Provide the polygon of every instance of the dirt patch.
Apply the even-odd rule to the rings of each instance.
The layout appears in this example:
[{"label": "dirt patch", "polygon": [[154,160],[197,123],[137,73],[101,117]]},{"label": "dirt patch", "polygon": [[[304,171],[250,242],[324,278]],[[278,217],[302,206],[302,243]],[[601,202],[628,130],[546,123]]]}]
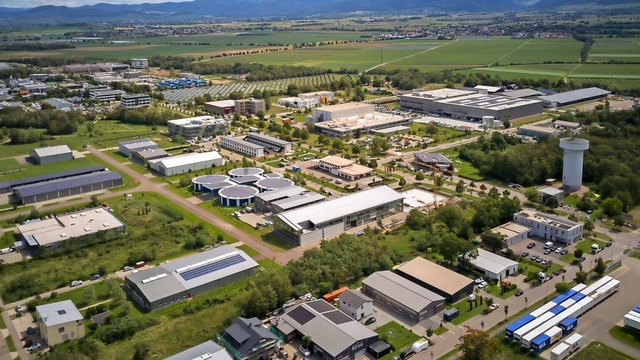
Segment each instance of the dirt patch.
[{"label": "dirt patch", "polygon": [[152,68],[150,68],[148,69],[149,75],[154,76],[165,78],[168,78],[174,75],[173,74],[171,71],[167,70]]},{"label": "dirt patch", "polygon": [[225,84],[234,83],[235,81],[227,79],[208,79],[209,83],[213,85]]}]

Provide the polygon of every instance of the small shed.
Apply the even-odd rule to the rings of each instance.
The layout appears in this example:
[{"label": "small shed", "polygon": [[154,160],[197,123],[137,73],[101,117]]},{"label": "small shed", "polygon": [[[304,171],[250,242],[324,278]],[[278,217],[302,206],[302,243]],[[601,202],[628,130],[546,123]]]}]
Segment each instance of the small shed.
[{"label": "small shed", "polygon": [[370,345],[369,346],[367,350],[371,355],[378,359],[391,352],[391,346],[387,343],[383,341],[379,340],[378,341]]},{"label": "small shed", "polygon": [[459,310],[456,308],[451,308],[443,312],[443,319],[446,321],[450,321],[455,318],[459,315]]}]

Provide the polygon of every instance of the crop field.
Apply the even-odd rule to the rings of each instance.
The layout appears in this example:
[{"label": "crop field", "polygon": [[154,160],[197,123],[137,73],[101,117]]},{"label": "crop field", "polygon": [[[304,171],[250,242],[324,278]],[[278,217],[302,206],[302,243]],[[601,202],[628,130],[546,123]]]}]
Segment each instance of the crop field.
[{"label": "crop field", "polygon": [[579,61],[580,53],[583,44],[572,38],[566,39],[532,39],[511,53],[499,60],[499,64],[522,64],[533,63],[556,62],[570,62]]},{"label": "crop field", "polygon": [[612,78],[631,79],[640,79],[640,64],[581,64],[571,73],[570,77]]},{"label": "crop field", "polygon": [[229,84],[224,84],[202,87],[190,88],[174,90],[166,90],[162,92],[167,101],[187,101],[199,96],[203,96],[209,94],[214,97],[226,98],[230,93],[240,91],[250,95],[256,89],[264,91],[264,90],[281,91],[285,90],[289,84],[295,84],[299,86],[305,85],[316,86],[327,83],[340,78],[342,75],[325,74],[313,76],[278,80],[261,82],[236,82]]},{"label": "crop field", "polygon": [[595,78],[571,78],[571,81],[583,87],[592,86],[600,87],[615,91],[616,90],[620,91],[630,89],[636,89],[640,88],[640,79],[617,79]]},{"label": "crop field", "polygon": [[610,60],[621,61],[640,61],[640,41],[634,38],[610,39],[597,39],[595,44],[591,48],[589,55],[589,61],[596,62],[605,62]]}]

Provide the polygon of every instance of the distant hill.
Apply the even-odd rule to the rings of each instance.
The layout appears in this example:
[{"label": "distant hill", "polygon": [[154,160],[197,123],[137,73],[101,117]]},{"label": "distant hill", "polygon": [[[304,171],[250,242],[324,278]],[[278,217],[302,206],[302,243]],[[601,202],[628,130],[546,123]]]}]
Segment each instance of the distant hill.
[{"label": "distant hill", "polygon": [[190,2],[170,2],[155,4],[117,5],[101,3],[96,5],[76,7],[56,6],[42,6],[30,9],[20,9],[0,8],[0,21],[7,22],[56,23],[81,22],[148,20],[153,21],[178,21],[218,17],[235,18],[260,18],[345,15],[355,12],[368,12],[374,14],[391,14],[425,12],[484,12],[506,10],[521,10],[529,8],[546,9],[562,6],[589,3],[615,4],[622,3],[632,3],[638,0],[452,0],[448,1],[434,0],[325,0],[319,1],[301,0],[195,0]]}]

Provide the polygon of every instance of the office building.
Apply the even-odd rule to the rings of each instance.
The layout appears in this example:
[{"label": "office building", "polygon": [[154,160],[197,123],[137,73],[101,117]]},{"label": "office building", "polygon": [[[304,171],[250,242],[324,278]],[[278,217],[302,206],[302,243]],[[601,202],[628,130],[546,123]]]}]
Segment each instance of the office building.
[{"label": "office building", "polygon": [[196,117],[167,121],[169,136],[181,136],[187,139],[200,139],[226,133],[228,131],[229,125],[225,119],[212,117],[213,116],[202,116]]},{"label": "office building", "polygon": [[243,251],[231,246],[225,245],[206,251],[183,257],[143,270],[133,273],[128,273],[125,277],[124,290],[143,308],[152,311],[168,306],[174,303],[190,299],[194,296],[201,294],[250,276],[259,265]]},{"label": "office building", "polygon": [[126,94],[123,90],[113,90],[109,88],[95,88],[89,90],[89,94],[90,98],[100,102],[116,101],[119,98]]},{"label": "office building", "polygon": [[278,214],[273,219],[275,232],[298,245],[305,245],[325,239],[337,236],[352,228],[368,224],[403,211],[403,196],[386,186],[382,186],[362,191],[338,198]]},{"label": "office building", "polygon": [[518,213],[514,214],[514,222],[529,228],[531,236],[537,236],[546,240],[560,242],[570,245],[582,238],[583,226],[582,224],[551,215],[526,209]]},{"label": "office building", "polygon": [[305,121],[316,123],[338,119],[355,117],[373,113],[375,108],[374,105],[362,103],[345,103],[343,104],[331,105],[313,109],[312,114],[307,116]]},{"label": "office building", "polygon": [[527,227],[514,222],[508,222],[492,229],[493,232],[497,232],[504,236],[505,240],[507,246],[510,246],[528,238],[531,234],[531,229]]},{"label": "office building", "polygon": [[266,104],[264,100],[260,99],[249,98],[247,99],[235,100],[235,111],[242,115],[249,115],[256,114],[261,111],[264,112],[266,111]]},{"label": "office building", "polygon": [[218,115],[226,115],[233,114],[235,110],[235,100],[220,100],[222,101],[205,102],[204,106],[204,110]]},{"label": "office building", "polygon": [[265,147],[261,145],[228,135],[222,137],[220,141],[220,147],[242,154],[251,157],[261,157],[265,156]]},{"label": "office building", "polygon": [[66,145],[60,145],[56,146],[32,149],[30,152],[30,157],[35,163],[40,165],[69,160],[73,160],[73,154],[70,148]]},{"label": "office building", "polygon": [[149,167],[164,176],[169,176],[188,173],[195,171],[212,168],[213,167],[222,165],[222,158],[219,153],[211,151],[212,152],[194,153],[190,153],[162,158],[148,161]]},{"label": "office building", "polygon": [[56,110],[63,111],[70,111],[75,109],[75,108],[74,104],[66,100],[57,98],[48,98],[50,99],[45,99],[41,101],[51,106]]},{"label": "office building", "polygon": [[245,136],[244,140],[264,147],[267,153],[289,153],[293,151],[293,146],[291,142],[287,141],[268,135],[255,132],[250,132]]},{"label": "office building", "polygon": [[417,257],[401,265],[396,270],[397,274],[445,298],[445,300],[451,303],[455,303],[473,293],[474,285],[473,280],[444,267],[420,257]]},{"label": "office building", "polygon": [[332,155],[319,159],[318,166],[319,168],[341,178],[352,181],[369,176],[374,171],[371,168],[357,164],[352,160],[343,158],[339,156]]},{"label": "office building", "polygon": [[48,346],[54,346],[68,340],[72,340],[84,337],[85,333],[83,317],[70,299],[58,302],[36,306],[36,321],[42,338]]},{"label": "office building", "polygon": [[144,107],[149,107],[151,103],[151,97],[147,94],[129,94],[121,96],[121,107],[128,109],[132,109]]},{"label": "office building", "polygon": [[469,260],[472,265],[487,278],[494,280],[503,280],[509,276],[517,275],[519,266],[518,262],[509,259],[480,248],[478,250],[478,256]]},{"label": "office building", "polygon": [[107,72],[115,73],[118,72],[125,72],[129,71],[130,67],[130,65],[122,63],[114,62],[107,62],[98,64],[100,67],[100,71]]}]

